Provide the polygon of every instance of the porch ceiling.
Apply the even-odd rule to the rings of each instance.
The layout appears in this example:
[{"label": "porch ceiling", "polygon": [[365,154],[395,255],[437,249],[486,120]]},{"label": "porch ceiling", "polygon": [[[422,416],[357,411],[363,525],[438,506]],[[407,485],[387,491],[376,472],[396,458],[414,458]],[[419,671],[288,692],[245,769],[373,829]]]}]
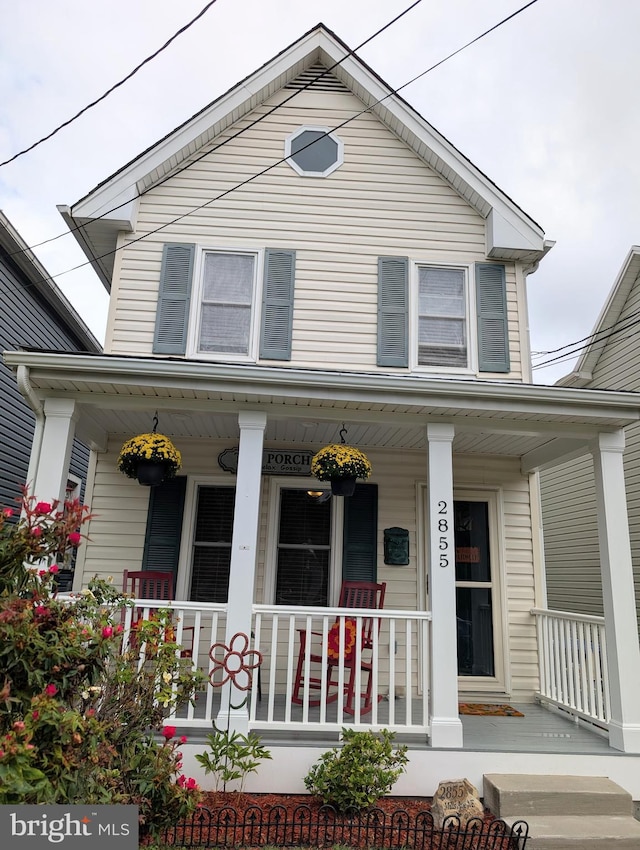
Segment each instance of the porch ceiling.
[{"label": "porch ceiling", "polygon": [[132,358],[36,352],[5,352],[5,361],[20,372],[20,385],[27,385],[40,402],[49,397],[73,397],[80,408],[79,433],[92,444],[104,443],[108,435],[128,435],[149,430],[153,412],[158,409],[162,431],[176,437],[238,440],[238,411],[263,409],[267,414],[266,440],[272,444],[294,444],[311,448],[337,439],[339,424],[347,424],[349,441],[365,448],[426,449],[426,423],[451,422],[456,427],[455,452],[523,456],[561,438],[570,451],[572,442],[585,444],[600,431],[620,429],[640,418],[640,394],[526,385],[498,381],[486,382],[437,379],[422,376],[332,372],[247,365],[219,364],[152,358]]}]

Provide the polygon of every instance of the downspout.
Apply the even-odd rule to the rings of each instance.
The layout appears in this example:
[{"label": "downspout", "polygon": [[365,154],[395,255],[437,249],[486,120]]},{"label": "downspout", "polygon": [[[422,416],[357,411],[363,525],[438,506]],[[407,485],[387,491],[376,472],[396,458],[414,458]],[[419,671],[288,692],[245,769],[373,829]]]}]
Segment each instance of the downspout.
[{"label": "downspout", "polygon": [[43,408],[36,394],[30,381],[29,367],[20,364],[17,369],[16,379],[19,391],[26,400],[34,413],[35,419],[35,425],[32,446],[27,475],[27,487],[33,488],[36,473],[39,467],[39,463],[43,437],[45,417]]}]

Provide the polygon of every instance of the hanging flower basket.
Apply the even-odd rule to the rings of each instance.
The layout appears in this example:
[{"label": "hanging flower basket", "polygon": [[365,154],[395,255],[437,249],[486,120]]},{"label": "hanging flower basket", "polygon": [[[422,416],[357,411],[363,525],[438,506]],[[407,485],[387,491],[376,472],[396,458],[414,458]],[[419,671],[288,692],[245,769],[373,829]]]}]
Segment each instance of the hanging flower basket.
[{"label": "hanging flower basket", "polygon": [[370,476],[372,469],[371,464],[365,454],[357,448],[342,444],[331,444],[318,451],[313,458],[311,464],[311,473],[320,480],[331,482],[333,495],[353,496],[356,478],[366,479]]},{"label": "hanging flower basket", "polygon": [[118,469],[128,477],[135,478],[142,484],[148,486],[155,486],[163,481],[174,477],[181,466],[181,455],[169,438],[164,435],[156,433],[149,433],[136,436],[123,443],[117,462]]}]

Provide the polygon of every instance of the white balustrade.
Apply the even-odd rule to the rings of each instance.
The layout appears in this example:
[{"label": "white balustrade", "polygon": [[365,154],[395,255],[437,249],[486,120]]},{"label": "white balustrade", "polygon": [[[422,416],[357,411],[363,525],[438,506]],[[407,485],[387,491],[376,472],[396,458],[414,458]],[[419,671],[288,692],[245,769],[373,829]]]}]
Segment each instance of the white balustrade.
[{"label": "white balustrade", "polygon": [[531,613],[536,617],[540,670],[540,685],[539,698],[603,729],[608,729],[610,717],[610,702],[604,618],[567,612],[533,609]]}]

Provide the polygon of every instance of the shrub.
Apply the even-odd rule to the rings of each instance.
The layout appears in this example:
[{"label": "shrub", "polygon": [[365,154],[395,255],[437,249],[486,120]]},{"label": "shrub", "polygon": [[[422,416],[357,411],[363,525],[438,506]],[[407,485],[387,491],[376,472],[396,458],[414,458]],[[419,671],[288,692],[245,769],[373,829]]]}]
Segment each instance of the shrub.
[{"label": "shrub", "polygon": [[[160,830],[193,811],[199,798],[195,781],[180,775],[181,756],[174,728],[164,726],[165,715],[179,704],[192,698],[202,679],[172,642],[171,613],[161,610],[153,621],[139,624],[136,646],[122,649],[121,611],[130,602],[108,582],[93,580],[81,594],[65,600],[56,597],[55,578],[61,558],[80,541],[78,529],[89,515],[78,503],[70,503],[61,511],[57,503],[37,503],[25,496],[22,518],[13,523],[10,510],[0,512],[0,785],[0,803],[90,803],[133,804],[139,806],[141,837]],[[143,664],[136,647],[144,646]]]},{"label": "shrub", "polygon": [[404,770],[408,761],[406,745],[393,749],[394,733],[384,729],[377,733],[370,731],[359,731],[343,728],[342,735],[344,743],[341,748],[335,748],[323,754],[317,764],[313,766],[304,780],[306,788],[312,795],[320,797],[323,803],[332,805],[339,811],[350,809],[362,810],[371,806],[382,796],[388,793]]},{"label": "shrub", "polygon": [[271,752],[262,745],[259,736],[252,732],[246,735],[237,732],[217,731],[206,736],[212,753],[207,752],[194,756],[205,769],[206,774],[213,773],[215,782],[215,790],[227,791],[227,783],[239,780],[239,792],[244,791],[244,783],[248,774],[252,772],[256,772],[262,760],[271,759]]}]

